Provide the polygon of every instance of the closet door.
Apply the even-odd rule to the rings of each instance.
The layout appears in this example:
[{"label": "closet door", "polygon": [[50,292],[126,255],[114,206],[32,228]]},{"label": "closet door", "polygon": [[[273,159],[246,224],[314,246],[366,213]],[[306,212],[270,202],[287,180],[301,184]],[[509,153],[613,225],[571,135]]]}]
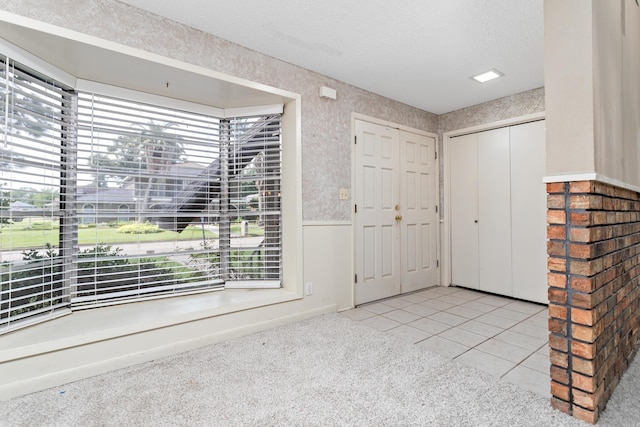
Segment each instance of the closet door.
[{"label": "closet door", "polygon": [[451,167],[450,194],[451,248],[451,281],[453,285],[479,289],[478,258],[478,215],[477,134],[471,134],[450,139],[450,163]]},{"label": "closet door", "polygon": [[489,292],[512,296],[511,260],[511,214],[510,181],[511,177],[509,127],[479,133],[477,145],[478,177],[478,214],[479,248],[479,277],[480,289]]},{"label": "closet door", "polygon": [[510,127],[511,151],[511,177],[512,243],[513,297],[544,303],[548,303],[547,291],[546,262],[546,190],[543,181],[546,161],[545,156],[545,121],[538,121]]}]

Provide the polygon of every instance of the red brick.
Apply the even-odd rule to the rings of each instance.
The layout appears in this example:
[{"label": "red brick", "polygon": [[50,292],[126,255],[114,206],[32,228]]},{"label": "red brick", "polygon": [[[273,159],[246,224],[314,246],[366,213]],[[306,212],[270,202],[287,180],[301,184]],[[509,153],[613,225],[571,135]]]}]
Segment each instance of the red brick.
[{"label": "red brick", "polygon": [[565,255],[565,243],[562,241],[555,241],[549,240],[547,243],[547,254],[550,256],[555,256],[564,257]]},{"label": "red brick", "polygon": [[571,225],[582,226],[588,226],[592,224],[592,214],[589,212],[579,212],[571,211],[569,217],[569,222]]},{"label": "red brick", "polygon": [[548,194],[547,197],[547,205],[548,209],[564,209],[565,207],[565,198],[563,194]]},{"label": "red brick", "polygon": [[590,293],[594,291],[596,287],[596,282],[594,278],[575,276],[571,277],[571,286],[570,284],[571,289],[580,291]]},{"label": "red brick", "polygon": [[585,392],[581,390],[573,388],[572,391],[572,402],[575,404],[587,409],[592,410],[596,409],[595,395],[592,393]]},{"label": "red brick", "polygon": [[553,408],[558,410],[567,414],[571,414],[571,406],[568,402],[552,397],[550,401],[551,405]]},{"label": "red brick", "polygon": [[592,234],[591,229],[585,228],[571,228],[569,237],[572,242],[582,242],[586,243],[591,242],[593,238]]},{"label": "red brick", "polygon": [[546,185],[547,189],[547,193],[563,193],[564,191],[564,183],[562,182],[557,182],[555,183],[547,183]]},{"label": "red brick", "polygon": [[585,276],[591,276],[603,270],[603,261],[601,258],[597,258],[589,261],[575,260],[571,260],[570,267],[570,273]]},{"label": "red brick", "polygon": [[572,322],[584,325],[592,326],[595,322],[594,315],[594,310],[585,310],[573,307],[571,309],[571,318]]},{"label": "red brick", "polygon": [[596,385],[595,378],[577,373],[573,371],[571,374],[572,386],[581,390],[585,392],[592,393],[596,392]]},{"label": "red brick", "polygon": [[568,342],[567,338],[552,334],[550,334],[549,337],[549,343],[550,349],[556,350],[562,352],[568,352],[569,348],[568,347]]},{"label": "red brick", "polygon": [[589,326],[585,326],[576,324],[572,324],[571,327],[571,333],[573,338],[583,341],[591,343],[595,342],[597,335],[596,336],[597,331],[595,331],[593,327]]},{"label": "red brick", "polygon": [[587,375],[592,376],[596,373],[595,365],[594,361],[580,358],[574,356],[572,359],[572,367],[573,371],[581,373]]},{"label": "red brick", "polygon": [[565,226],[551,225],[547,227],[547,236],[549,239],[564,240],[566,237]]},{"label": "red brick", "polygon": [[593,258],[593,246],[584,244],[573,244],[573,243],[569,245],[569,256],[573,258],[588,259]]},{"label": "red brick", "polygon": [[572,410],[572,414],[574,417],[591,424],[596,424],[598,417],[598,410],[594,411],[574,406]]},{"label": "red brick", "polygon": [[550,369],[550,375],[551,379],[561,384],[569,384],[569,374],[567,370],[563,368],[556,366],[551,366]]},{"label": "red brick", "polygon": [[590,193],[594,191],[594,183],[591,181],[574,181],[569,183],[569,191],[572,193]]},{"label": "red brick", "polygon": [[550,303],[566,304],[567,302],[567,292],[564,290],[553,288],[548,288],[548,296]]},{"label": "red brick", "polygon": [[547,258],[548,270],[552,271],[561,272],[565,272],[566,270],[566,259],[564,258],[552,257]]},{"label": "red brick", "polygon": [[568,309],[567,307],[553,304],[548,307],[549,316],[553,318],[555,318],[565,320],[567,319]]},{"label": "red brick", "polygon": [[590,209],[592,201],[590,195],[571,195],[569,198],[569,207],[572,209]]},{"label": "red brick", "polygon": [[566,368],[568,367],[568,354],[566,353],[559,352],[552,349],[550,351],[550,362],[551,364],[559,367]]},{"label": "red brick", "polygon": [[594,359],[596,350],[596,345],[592,343],[583,343],[575,341],[571,341],[571,353],[577,356],[587,359]]},{"label": "red brick", "polygon": [[565,401],[568,401],[570,397],[570,388],[566,385],[564,385],[554,381],[551,381],[551,395]]},{"label": "red brick", "polygon": [[566,215],[564,211],[562,210],[548,210],[547,213],[547,223],[550,224],[565,224],[566,222]]},{"label": "red brick", "polygon": [[564,336],[568,335],[567,334],[567,322],[563,320],[551,318],[548,321],[548,327],[550,332],[556,334]]},{"label": "red brick", "polygon": [[566,274],[564,273],[549,273],[547,274],[548,278],[548,286],[556,288],[566,288],[567,280]]}]

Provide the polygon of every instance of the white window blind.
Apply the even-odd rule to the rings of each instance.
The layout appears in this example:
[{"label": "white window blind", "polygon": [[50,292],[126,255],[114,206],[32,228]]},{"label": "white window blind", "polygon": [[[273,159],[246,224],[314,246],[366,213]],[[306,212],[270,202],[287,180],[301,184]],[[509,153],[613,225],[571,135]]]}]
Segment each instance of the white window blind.
[{"label": "white window blind", "polygon": [[5,57],[0,57],[1,119],[0,174],[0,333],[77,309],[239,286],[260,284],[261,288],[281,285],[281,225],[280,202],[281,146],[280,115],[222,118],[91,93],[79,93]]},{"label": "white window blind", "polygon": [[72,291],[73,306],[104,304],[127,299],[220,288],[226,283],[242,280],[280,282],[280,216],[279,193],[280,165],[280,121],[278,116],[224,119],[88,93],[80,93],[78,118],[78,188],[77,199],[81,236],[85,236],[78,258],[77,285]]},{"label": "white window blind", "polygon": [[74,109],[74,96],[71,90],[4,56],[0,56],[0,122],[2,137],[0,144],[0,268],[1,279],[0,300],[0,333],[11,329],[58,314],[69,306],[69,278],[64,266],[74,258],[71,249],[74,238],[73,223],[64,215],[66,185],[72,176],[68,166],[73,163],[74,138],[72,128]]}]

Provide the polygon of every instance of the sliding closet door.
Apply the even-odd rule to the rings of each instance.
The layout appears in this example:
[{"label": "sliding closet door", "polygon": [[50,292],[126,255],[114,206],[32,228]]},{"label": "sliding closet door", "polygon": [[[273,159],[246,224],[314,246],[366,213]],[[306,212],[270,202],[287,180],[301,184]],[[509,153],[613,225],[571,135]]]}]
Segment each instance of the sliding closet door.
[{"label": "sliding closet door", "polygon": [[511,151],[512,254],[513,286],[513,297],[548,304],[546,269],[546,191],[543,179],[545,172],[545,121],[539,121],[510,127]]},{"label": "sliding closet door", "polygon": [[478,212],[477,147],[477,134],[471,134],[450,139],[450,153],[451,177],[450,184],[451,254],[451,281],[453,285],[479,289],[478,256]]},{"label": "sliding closet door", "polygon": [[509,127],[479,133],[477,144],[478,180],[479,277],[480,289],[484,291],[506,295],[512,295],[511,260],[511,187],[510,150]]}]

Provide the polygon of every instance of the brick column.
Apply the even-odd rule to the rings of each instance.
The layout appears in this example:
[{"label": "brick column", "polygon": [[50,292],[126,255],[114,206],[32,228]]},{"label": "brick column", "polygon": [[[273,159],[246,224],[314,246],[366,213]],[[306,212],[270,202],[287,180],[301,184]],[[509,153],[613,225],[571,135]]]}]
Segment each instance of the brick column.
[{"label": "brick column", "polygon": [[628,365],[636,353],[639,340],[640,310],[640,193],[593,181],[548,183],[548,272],[550,369],[551,381],[552,406],[581,420],[595,423]]}]

